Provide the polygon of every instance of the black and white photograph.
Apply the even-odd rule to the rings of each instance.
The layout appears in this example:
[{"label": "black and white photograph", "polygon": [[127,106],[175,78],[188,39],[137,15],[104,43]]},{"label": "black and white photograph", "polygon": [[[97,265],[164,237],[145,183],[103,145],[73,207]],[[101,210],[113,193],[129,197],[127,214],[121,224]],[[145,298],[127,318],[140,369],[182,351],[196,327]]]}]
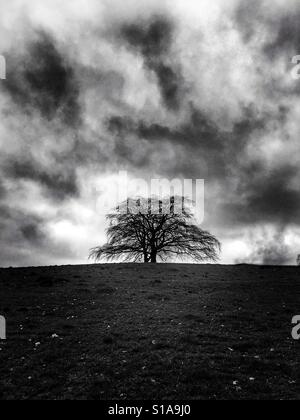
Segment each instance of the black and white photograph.
[{"label": "black and white photograph", "polygon": [[199,411],[199,402],[210,400],[300,400],[300,0],[0,0],[0,400],[98,400],[100,416],[140,418],[171,417],[189,418]]}]

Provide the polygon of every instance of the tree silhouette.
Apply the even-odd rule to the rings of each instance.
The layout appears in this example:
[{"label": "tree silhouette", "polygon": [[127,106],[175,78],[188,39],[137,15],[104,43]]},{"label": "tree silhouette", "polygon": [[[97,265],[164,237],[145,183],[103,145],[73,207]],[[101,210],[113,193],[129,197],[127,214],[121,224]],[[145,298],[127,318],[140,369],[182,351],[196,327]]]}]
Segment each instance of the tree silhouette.
[{"label": "tree silhouette", "polygon": [[196,225],[190,205],[187,200],[182,197],[173,197],[161,200],[153,198],[147,199],[130,199],[118,206],[115,214],[110,214],[106,217],[110,223],[107,233],[109,242],[103,246],[93,248],[90,252],[90,257],[98,261],[102,259],[110,260],[119,260],[145,263],[178,259],[191,258],[198,262],[209,260],[217,261],[221,246],[219,241],[212,235]]}]

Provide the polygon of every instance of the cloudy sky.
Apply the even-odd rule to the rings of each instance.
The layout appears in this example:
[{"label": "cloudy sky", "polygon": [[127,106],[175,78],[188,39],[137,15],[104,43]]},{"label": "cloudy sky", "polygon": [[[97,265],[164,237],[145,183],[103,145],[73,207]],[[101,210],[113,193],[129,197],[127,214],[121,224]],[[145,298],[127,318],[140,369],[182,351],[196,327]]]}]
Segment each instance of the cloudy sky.
[{"label": "cloudy sky", "polygon": [[203,227],[215,234],[223,244],[222,262],[280,264],[294,263],[300,251],[300,186],[299,179],[300,141],[300,81],[292,78],[292,57],[300,53],[300,2],[295,0],[65,0],[0,0],[0,53],[6,58],[7,78],[0,83],[0,266],[9,266],[86,263],[89,248],[105,242],[105,225],[103,216],[98,212],[96,203],[99,198],[99,183],[108,186],[119,171],[127,171],[130,177],[156,178],[160,177],[206,179],[206,209]]}]

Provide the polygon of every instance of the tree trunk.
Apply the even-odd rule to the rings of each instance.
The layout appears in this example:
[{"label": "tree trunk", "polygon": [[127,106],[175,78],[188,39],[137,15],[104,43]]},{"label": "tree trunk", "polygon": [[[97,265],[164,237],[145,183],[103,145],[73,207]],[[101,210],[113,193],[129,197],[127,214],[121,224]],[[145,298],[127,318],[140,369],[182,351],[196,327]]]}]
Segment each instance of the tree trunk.
[{"label": "tree trunk", "polygon": [[152,251],[151,254],[151,263],[157,263],[157,253],[156,251]]}]

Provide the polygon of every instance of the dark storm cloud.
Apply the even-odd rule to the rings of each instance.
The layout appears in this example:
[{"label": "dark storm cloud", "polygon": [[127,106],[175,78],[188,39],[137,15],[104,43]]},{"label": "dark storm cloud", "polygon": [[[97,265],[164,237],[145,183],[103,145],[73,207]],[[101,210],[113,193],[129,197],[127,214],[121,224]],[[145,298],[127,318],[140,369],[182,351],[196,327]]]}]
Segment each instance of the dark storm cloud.
[{"label": "dark storm cloud", "polygon": [[[161,172],[169,176],[176,176],[206,178],[208,175],[208,168],[210,168],[212,177],[225,173],[224,149],[226,144],[225,139],[214,124],[203,114],[199,111],[193,110],[188,121],[174,128],[159,124],[150,124],[145,121],[141,120],[136,121],[129,117],[122,117],[116,116],[109,118],[107,125],[109,132],[119,139],[119,144],[124,144],[124,140],[133,135],[155,147],[159,147],[164,144],[169,144],[171,149],[174,150],[180,146],[179,152],[182,156],[182,147],[184,151],[184,161],[180,160],[170,161],[167,167],[161,168]],[[142,164],[151,164],[150,156],[145,155],[145,159]],[[117,153],[124,152],[124,147],[115,151]]]},{"label": "dark storm cloud", "polygon": [[[2,151],[2,174],[16,185],[24,180],[33,182],[40,187],[43,196],[58,202],[74,197],[78,197],[80,193],[77,180],[76,165],[80,163],[76,161],[76,144],[72,130],[79,130],[82,124],[81,113],[79,84],[75,75],[75,68],[70,64],[65,51],[63,52],[58,41],[45,31],[30,30],[23,49],[11,49],[6,53],[8,77],[2,85],[6,104],[6,117],[4,121],[9,124],[13,121],[18,121],[18,126],[15,131],[10,132],[11,140],[19,142],[20,146],[16,156],[10,156],[7,145]],[[40,155],[46,157],[47,161],[42,164],[38,160]]]},{"label": "dark storm cloud", "polygon": [[8,239],[10,246],[13,241],[19,242],[18,241],[30,243],[32,245],[37,246],[43,244],[47,237],[44,231],[43,227],[44,221],[40,218],[5,205],[0,205],[0,235],[1,239]]},{"label": "dark storm cloud", "polygon": [[251,135],[256,132],[262,132],[266,130],[268,121],[277,120],[282,117],[283,109],[282,111],[281,106],[276,113],[272,115],[272,114],[265,112],[258,112],[254,104],[251,104],[243,108],[242,116],[239,121],[235,122],[233,129],[233,138],[238,139],[242,150],[248,143]]},{"label": "dark storm cloud", "polygon": [[237,192],[238,203],[230,203],[225,206],[227,217],[233,221],[244,224],[273,223],[285,226],[292,224],[296,225],[300,223],[300,216],[299,212],[300,204],[300,192],[295,186],[295,180],[299,179],[299,167],[287,166],[271,170],[266,169],[261,163],[255,163],[240,172],[242,178],[239,182],[239,186]]},{"label": "dark storm cloud", "polygon": [[8,205],[0,204],[0,267],[10,265],[14,266],[19,265],[26,265],[30,264],[39,265],[48,261],[50,256],[54,256],[56,261],[62,255],[68,255],[70,259],[73,256],[67,244],[54,243],[50,237],[46,227],[47,219],[38,216],[29,211],[17,209]]},{"label": "dark storm cloud", "polygon": [[128,117],[123,118],[118,116],[111,117],[108,121],[108,127],[111,132],[120,136],[132,133],[136,133],[138,137],[151,141],[157,141],[170,140],[175,143],[185,144],[186,146],[191,145],[207,149],[218,149],[221,154],[223,146],[221,134],[218,129],[204,114],[196,110],[192,110],[189,121],[176,128],[172,128],[159,124],[149,124],[145,121],[140,120],[136,121]]},{"label": "dark storm cloud", "polygon": [[240,1],[235,11],[235,17],[234,21],[240,30],[243,35],[245,41],[248,42],[254,37],[257,32],[257,24],[264,18],[264,14],[262,12],[262,4],[261,0],[252,0],[250,1]]},{"label": "dark storm cloud", "polygon": [[300,6],[297,5],[289,10],[287,8],[279,10],[278,13],[273,13],[276,9],[270,12],[270,6],[268,2],[259,0],[252,0],[251,2],[241,1],[236,11],[236,22],[246,42],[250,41],[256,36],[264,31],[268,35],[262,45],[262,51],[271,61],[278,56],[296,54],[300,52],[300,29],[299,25],[300,15]]},{"label": "dark storm cloud", "polygon": [[[284,265],[293,264],[295,261],[295,256],[293,251],[285,242],[284,233],[284,229],[279,228],[276,232],[269,237],[268,237],[267,233],[264,238],[258,240],[254,240],[252,245],[254,250],[247,259],[247,262],[251,264],[276,265]],[[244,261],[236,261],[237,264]]]},{"label": "dark storm cloud", "polygon": [[300,192],[291,186],[292,181],[299,178],[299,172],[298,168],[288,167],[276,169],[269,174],[264,175],[252,186],[253,190],[247,192],[248,198],[247,203],[249,210],[249,215],[254,220],[260,218],[262,222],[269,220],[286,224],[293,223],[298,224],[300,220],[299,210],[300,206]]},{"label": "dark storm cloud", "polygon": [[269,246],[269,248],[267,244],[262,244],[259,249],[258,247],[257,256],[263,265],[286,265],[294,263],[294,256],[291,250],[288,246],[284,246],[281,242],[285,239],[283,237],[279,237],[274,239],[279,241],[276,246],[273,244]]},{"label": "dark storm cloud", "polygon": [[298,11],[291,11],[290,15],[288,13],[280,17],[276,20],[270,24],[270,29],[273,36],[273,40],[265,46],[265,51],[267,55],[270,59],[274,59],[277,55],[290,54],[298,54],[300,50],[300,29],[299,25],[300,15],[300,7]]},{"label": "dark storm cloud", "polygon": [[24,224],[21,228],[21,232],[24,238],[30,242],[33,243],[38,244],[42,242],[45,238],[45,234],[43,232],[41,228],[42,227],[37,224],[32,222],[31,222]]},{"label": "dark storm cloud", "polygon": [[[92,199],[87,191],[97,179],[126,168],[131,176],[151,177],[153,173],[172,178],[205,178],[210,211],[207,216],[212,229],[224,226],[225,236],[235,228],[253,230],[258,226],[271,225],[283,241],[287,226],[299,224],[300,193],[296,183],[298,169],[296,144],[299,133],[295,119],[299,89],[283,76],[284,61],[274,59],[300,52],[299,9],[290,3],[285,8],[263,0],[223,2],[202,2],[192,1],[182,5],[149,0],[144,6],[129,0],[126,4],[114,0],[106,10],[106,2],[87,0],[88,7],[78,13],[77,1],[67,2],[56,18],[53,2],[45,0],[41,9],[34,2],[25,0],[28,4],[28,27],[24,28],[17,17],[16,26],[24,40],[24,45],[17,45],[16,37],[4,29],[6,58],[8,77],[3,86],[0,102],[2,113],[0,132],[1,161],[0,199],[3,204],[0,217],[2,262],[11,261],[20,243],[19,261],[31,261],[39,244],[50,255],[54,246],[46,235],[53,235],[59,243],[65,235],[73,246],[74,238],[88,236],[95,219],[90,216]],[[285,248],[265,246],[254,238],[253,245],[256,249],[252,257],[264,262],[285,261],[288,254]],[[17,199],[27,193],[40,214],[51,214],[49,226],[43,218],[37,219],[22,208],[26,205]],[[290,148],[292,152],[289,161],[284,152]],[[260,156],[256,146],[261,149],[267,156]],[[14,16],[15,3],[8,15]],[[282,161],[277,157],[282,149]],[[286,67],[291,64],[288,56]],[[11,210],[15,206],[22,210]]]},{"label": "dark storm cloud", "polygon": [[194,106],[190,106],[189,113],[186,121],[173,127],[156,123],[150,124],[146,121],[141,119],[136,120],[131,117],[113,116],[107,120],[107,127],[109,132],[123,143],[133,134],[138,138],[157,145],[168,143],[173,147],[180,146],[184,151],[186,163],[175,162],[165,169],[167,174],[172,176],[181,175],[185,177],[218,179],[221,183],[225,176],[229,176],[232,168],[237,169],[240,157],[248,143],[251,135],[265,131],[268,120],[277,119],[278,115],[262,114],[256,113],[254,106],[245,107],[241,119],[234,124],[231,131],[223,130],[214,123],[208,114],[195,108]]},{"label": "dark storm cloud", "polygon": [[181,96],[183,88],[182,83],[182,79],[178,65],[171,64],[169,59],[173,40],[174,27],[172,22],[168,18],[161,16],[156,16],[147,21],[143,21],[138,23],[126,24],[121,28],[120,37],[126,41],[130,47],[134,49],[142,55],[149,70],[154,71],[156,75],[161,94],[164,102],[167,108],[174,111],[179,109],[181,101]]},{"label": "dark storm cloud", "polygon": [[4,186],[2,181],[1,180],[0,178],[0,200],[4,198],[6,195],[6,190]]},{"label": "dark storm cloud", "polygon": [[49,120],[56,118],[61,119],[63,123],[71,126],[76,125],[80,122],[80,108],[78,100],[79,92],[78,84],[71,66],[59,51],[54,39],[45,32],[41,31],[35,33],[34,39],[30,41],[25,56],[21,56],[15,57],[13,53],[7,52],[7,72],[9,75],[5,84],[4,88],[15,103],[23,110],[31,114],[38,112],[45,118]]},{"label": "dark storm cloud", "polygon": [[5,166],[5,173],[10,179],[19,180],[17,181],[27,180],[32,181],[40,185],[43,189],[47,191],[46,195],[55,200],[63,200],[67,198],[79,196],[79,192],[76,173],[74,168],[68,170],[65,168],[57,172],[56,173],[57,168],[52,168],[44,169],[32,160],[33,161],[15,161],[7,162]]}]

